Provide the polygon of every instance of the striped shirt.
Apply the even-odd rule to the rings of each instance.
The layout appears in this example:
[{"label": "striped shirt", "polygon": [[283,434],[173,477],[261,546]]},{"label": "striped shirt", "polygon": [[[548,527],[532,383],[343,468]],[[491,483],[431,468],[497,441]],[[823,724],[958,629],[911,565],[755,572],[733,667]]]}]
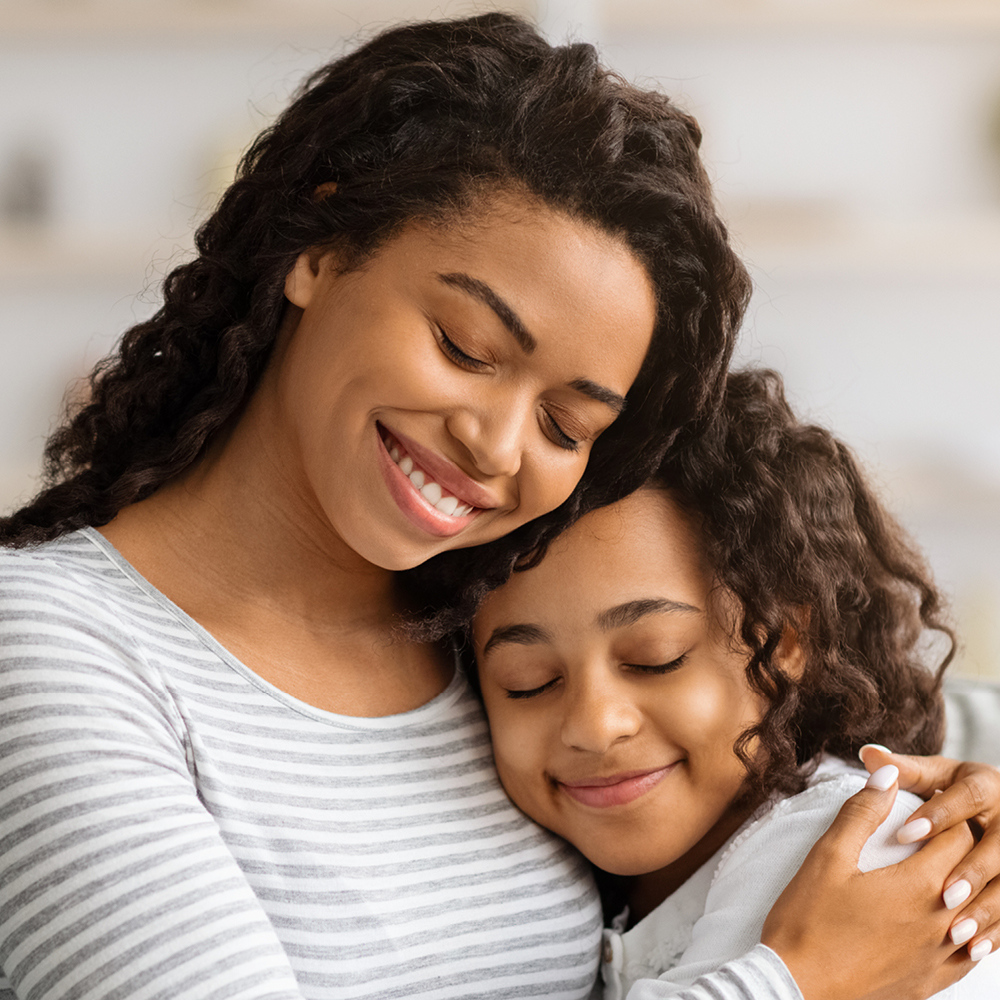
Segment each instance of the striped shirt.
[{"label": "striped shirt", "polygon": [[[96,531],[86,529],[32,550],[0,552],[0,1000],[252,1000],[349,1000],[353,998],[585,998],[593,984],[601,932],[599,901],[580,857],[514,809],[498,784],[481,709],[460,674],[438,698],[411,712],[383,718],[346,717],[315,709],[262,681],[138,574]],[[684,996],[793,1000],[798,994],[777,957],[751,954],[734,977]],[[754,981],[754,992],[731,992],[733,983]]]}]

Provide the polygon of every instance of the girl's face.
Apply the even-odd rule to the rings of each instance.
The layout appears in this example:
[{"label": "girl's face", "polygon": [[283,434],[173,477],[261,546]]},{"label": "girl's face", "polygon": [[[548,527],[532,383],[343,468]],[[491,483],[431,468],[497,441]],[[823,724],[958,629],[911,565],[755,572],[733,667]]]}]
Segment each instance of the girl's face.
[{"label": "girl's face", "polygon": [[732,833],[743,817],[730,809],[746,773],[732,749],[737,736],[760,718],[761,706],[745,680],[746,653],[737,648],[715,609],[719,600],[692,525],[665,493],[646,489],[619,503],[587,515],[556,541],[538,567],[518,574],[487,598],[474,622],[475,648],[499,774],[510,797],[532,818],[570,841],[601,868],[619,874],[645,874],[690,861],[686,877]]},{"label": "girl's face", "polygon": [[490,541],[561,504],[582,476],[593,441],[615,418],[648,350],[655,318],[655,296],[644,268],[622,242],[595,227],[525,199],[498,195],[474,218],[446,226],[412,223],[359,269],[338,274],[333,257],[302,256],[286,281],[286,294],[295,309],[261,388],[269,397],[267,432],[283,480],[316,518],[368,562],[390,569],[410,568],[442,550]]}]

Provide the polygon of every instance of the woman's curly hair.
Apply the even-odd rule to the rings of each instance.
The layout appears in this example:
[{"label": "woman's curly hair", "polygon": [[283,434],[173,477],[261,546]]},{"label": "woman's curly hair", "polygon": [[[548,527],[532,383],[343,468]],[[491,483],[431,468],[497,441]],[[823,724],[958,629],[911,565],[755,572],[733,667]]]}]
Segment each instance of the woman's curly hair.
[{"label": "woman's curly hair", "polygon": [[[739,604],[733,638],[751,651],[746,677],[768,706],[760,722],[740,736],[735,750],[748,770],[746,796],[757,801],[772,793],[792,794],[801,790],[819,755],[831,754],[853,762],[861,745],[876,741],[904,754],[938,753],[943,735],[942,673],[952,658],[955,638],[942,613],[942,601],[923,560],[897,522],[886,512],[848,448],[827,430],[798,420],[785,399],[781,377],[771,370],[746,370],[730,374],[723,406],[703,433],[688,436],[662,463],[651,484],[663,488],[694,519],[721,595],[734,595]],[[790,629],[804,652],[805,670],[797,680],[780,670],[775,653]]]},{"label": "woman's curly hair", "polygon": [[679,428],[699,419],[716,404],[751,286],[746,271],[730,247],[698,154],[699,126],[661,94],[632,86],[600,65],[594,48],[583,43],[552,48],[523,18],[495,13],[468,18],[394,27],[311,75],[287,110],[257,138],[241,161],[236,180],[196,235],[197,257],[167,275],[162,306],[152,318],[128,330],[116,353],[100,362],[90,377],[89,395],[47,441],[44,490],[26,506],[0,522],[0,545],[35,544],[86,525],[100,526],[190,466],[221,427],[241,411],[267,364],[285,309],[284,280],[299,255],[308,249],[336,249],[348,267],[357,266],[410,221],[448,221],[499,189],[517,191],[620,237],[645,266],[655,287],[658,307],[653,341],[623,416],[598,440],[583,480],[563,509],[483,553],[458,555],[413,582],[425,600],[448,599],[481,577],[502,578],[515,561],[580,512],[628,493],[648,477]]}]

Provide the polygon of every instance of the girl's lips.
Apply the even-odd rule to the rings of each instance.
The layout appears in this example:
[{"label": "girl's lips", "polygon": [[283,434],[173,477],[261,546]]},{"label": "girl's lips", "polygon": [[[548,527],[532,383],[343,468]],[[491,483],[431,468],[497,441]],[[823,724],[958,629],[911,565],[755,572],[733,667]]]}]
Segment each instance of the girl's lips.
[{"label": "girl's lips", "polygon": [[569,783],[558,781],[559,787],[574,800],[584,805],[599,808],[605,808],[627,804],[647,793],[672,771],[678,762],[662,768],[641,772],[633,771],[602,778],[592,778],[579,782]]},{"label": "girl's lips", "polygon": [[[402,512],[416,527],[433,536],[443,538],[452,537],[464,530],[483,510],[473,503],[474,508],[469,514],[459,517],[451,516],[440,511],[430,504],[389,455],[381,430],[377,427],[379,465],[390,494]],[[440,485],[447,488],[449,493],[469,504],[466,498],[472,491],[464,489],[460,492],[451,486],[460,478],[467,479],[458,469],[448,470],[448,476],[439,476],[439,471],[448,461],[435,456],[435,462],[423,462],[417,456],[418,450],[421,455],[429,454],[418,446],[411,453],[409,440],[386,428],[386,432],[396,439],[421,467]],[[479,500],[490,494],[474,483]]]}]

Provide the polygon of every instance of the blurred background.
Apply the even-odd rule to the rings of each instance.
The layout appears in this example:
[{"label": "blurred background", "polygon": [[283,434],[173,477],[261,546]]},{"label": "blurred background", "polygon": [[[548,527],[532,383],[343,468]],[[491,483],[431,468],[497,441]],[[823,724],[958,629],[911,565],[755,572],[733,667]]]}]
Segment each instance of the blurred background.
[{"label": "blurred background", "polygon": [[[660,87],[697,116],[705,131],[705,158],[739,248],[752,269],[757,288],[741,340],[740,357],[781,369],[798,408],[842,434],[861,453],[892,507],[921,543],[953,601],[964,639],[959,671],[1000,679],[1000,0],[525,0],[511,8],[535,17],[552,40],[581,39],[598,43],[606,62],[629,78]],[[397,19],[478,13],[492,5],[384,0],[0,0],[0,510],[33,492],[42,446],[68,385],[111,348],[125,327],[156,309],[159,281],[190,250],[191,234],[231,176],[240,152],[282,106],[306,72]]]}]

